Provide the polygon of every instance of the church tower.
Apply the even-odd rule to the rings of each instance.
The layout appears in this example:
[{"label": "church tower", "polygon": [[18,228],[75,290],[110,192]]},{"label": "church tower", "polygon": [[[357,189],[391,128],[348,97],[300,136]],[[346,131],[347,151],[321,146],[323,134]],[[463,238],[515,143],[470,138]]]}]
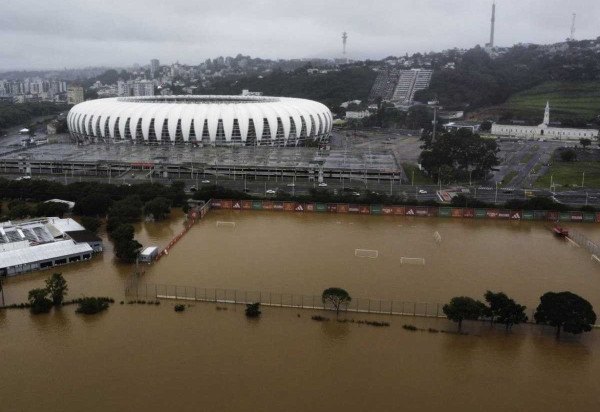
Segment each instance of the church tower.
[{"label": "church tower", "polygon": [[550,122],[550,108],[548,100],[547,103],[545,110],[544,116],[543,125],[548,126]]}]

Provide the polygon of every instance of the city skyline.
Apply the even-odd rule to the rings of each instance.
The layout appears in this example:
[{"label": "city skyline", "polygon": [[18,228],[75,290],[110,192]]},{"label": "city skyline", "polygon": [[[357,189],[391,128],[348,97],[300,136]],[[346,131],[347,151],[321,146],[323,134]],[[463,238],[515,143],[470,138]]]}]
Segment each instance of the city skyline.
[{"label": "city skyline", "polygon": [[[379,59],[390,55],[482,46],[488,41],[492,0],[470,2],[425,0],[382,1],[375,3],[333,1],[324,11],[317,1],[261,1],[252,4],[236,0],[214,3],[198,4],[183,0],[172,0],[167,6],[155,1],[145,2],[135,0],[125,3],[108,0],[101,4],[96,2],[65,0],[58,4],[36,0],[8,0],[0,17],[0,35],[3,45],[0,55],[0,70],[54,69],[96,66],[127,66],[135,62],[145,64],[155,57],[166,63],[178,61],[192,65],[217,56],[242,54],[265,58],[333,58],[342,56],[340,33],[348,31],[347,57],[357,59]],[[517,43],[553,43],[563,41],[569,37],[572,13],[577,13],[577,39],[597,38],[600,34],[595,23],[600,15],[600,4],[591,0],[575,0],[567,3],[557,0],[520,2],[516,0],[498,0],[496,5],[496,46],[510,46]]]}]

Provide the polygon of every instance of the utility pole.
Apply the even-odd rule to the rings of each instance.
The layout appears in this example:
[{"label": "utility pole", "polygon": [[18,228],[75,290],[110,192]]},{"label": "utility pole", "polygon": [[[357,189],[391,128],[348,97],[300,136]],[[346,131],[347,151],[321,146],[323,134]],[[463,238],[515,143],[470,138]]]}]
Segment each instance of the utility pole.
[{"label": "utility pole", "polygon": [[586,172],[582,172],[582,181],[581,185],[582,189],[584,187],[585,173]]},{"label": "utility pole", "polygon": [[494,204],[497,204],[498,192],[498,182],[496,182],[495,193],[495,199]]}]

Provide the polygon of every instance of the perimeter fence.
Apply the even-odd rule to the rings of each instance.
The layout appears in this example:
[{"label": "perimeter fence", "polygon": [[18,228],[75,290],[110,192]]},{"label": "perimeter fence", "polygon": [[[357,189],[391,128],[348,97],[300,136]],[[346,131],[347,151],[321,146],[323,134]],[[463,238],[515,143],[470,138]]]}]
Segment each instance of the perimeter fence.
[{"label": "perimeter fence", "polygon": [[[126,282],[125,293],[126,297],[131,300],[152,299],[178,300],[182,301],[205,302],[223,304],[239,304],[244,305],[258,302],[263,306],[289,308],[319,310],[335,310],[332,305],[323,303],[320,295],[310,295],[272,292],[264,291],[250,291],[234,289],[206,288],[202,287],[160,284],[136,281],[134,275]],[[446,318],[442,310],[443,304],[423,302],[362,298],[353,298],[350,303],[342,307],[340,311],[345,312],[412,316],[440,318]]]}]

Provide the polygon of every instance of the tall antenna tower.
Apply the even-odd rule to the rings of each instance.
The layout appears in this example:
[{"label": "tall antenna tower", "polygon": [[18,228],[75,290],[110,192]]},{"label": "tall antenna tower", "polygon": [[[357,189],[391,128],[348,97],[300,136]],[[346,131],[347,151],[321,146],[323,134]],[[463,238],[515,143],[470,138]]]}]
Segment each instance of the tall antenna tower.
[{"label": "tall antenna tower", "polygon": [[495,27],[495,20],[496,4],[494,0],[492,7],[491,25],[490,38],[489,47],[492,48],[494,47]]},{"label": "tall antenna tower", "polygon": [[345,57],[346,53],[346,49],[347,39],[348,37],[347,32],[343,32],[342,34],[343,48],[343,54]]},{"label": "tall antenna tower", "polygon": [[576,40],[575,39],[576,23],[576,15],[577,14],[573,13],[572,18],[572,23],[570,32],[570,36],[569,40],[572,41]]}]

